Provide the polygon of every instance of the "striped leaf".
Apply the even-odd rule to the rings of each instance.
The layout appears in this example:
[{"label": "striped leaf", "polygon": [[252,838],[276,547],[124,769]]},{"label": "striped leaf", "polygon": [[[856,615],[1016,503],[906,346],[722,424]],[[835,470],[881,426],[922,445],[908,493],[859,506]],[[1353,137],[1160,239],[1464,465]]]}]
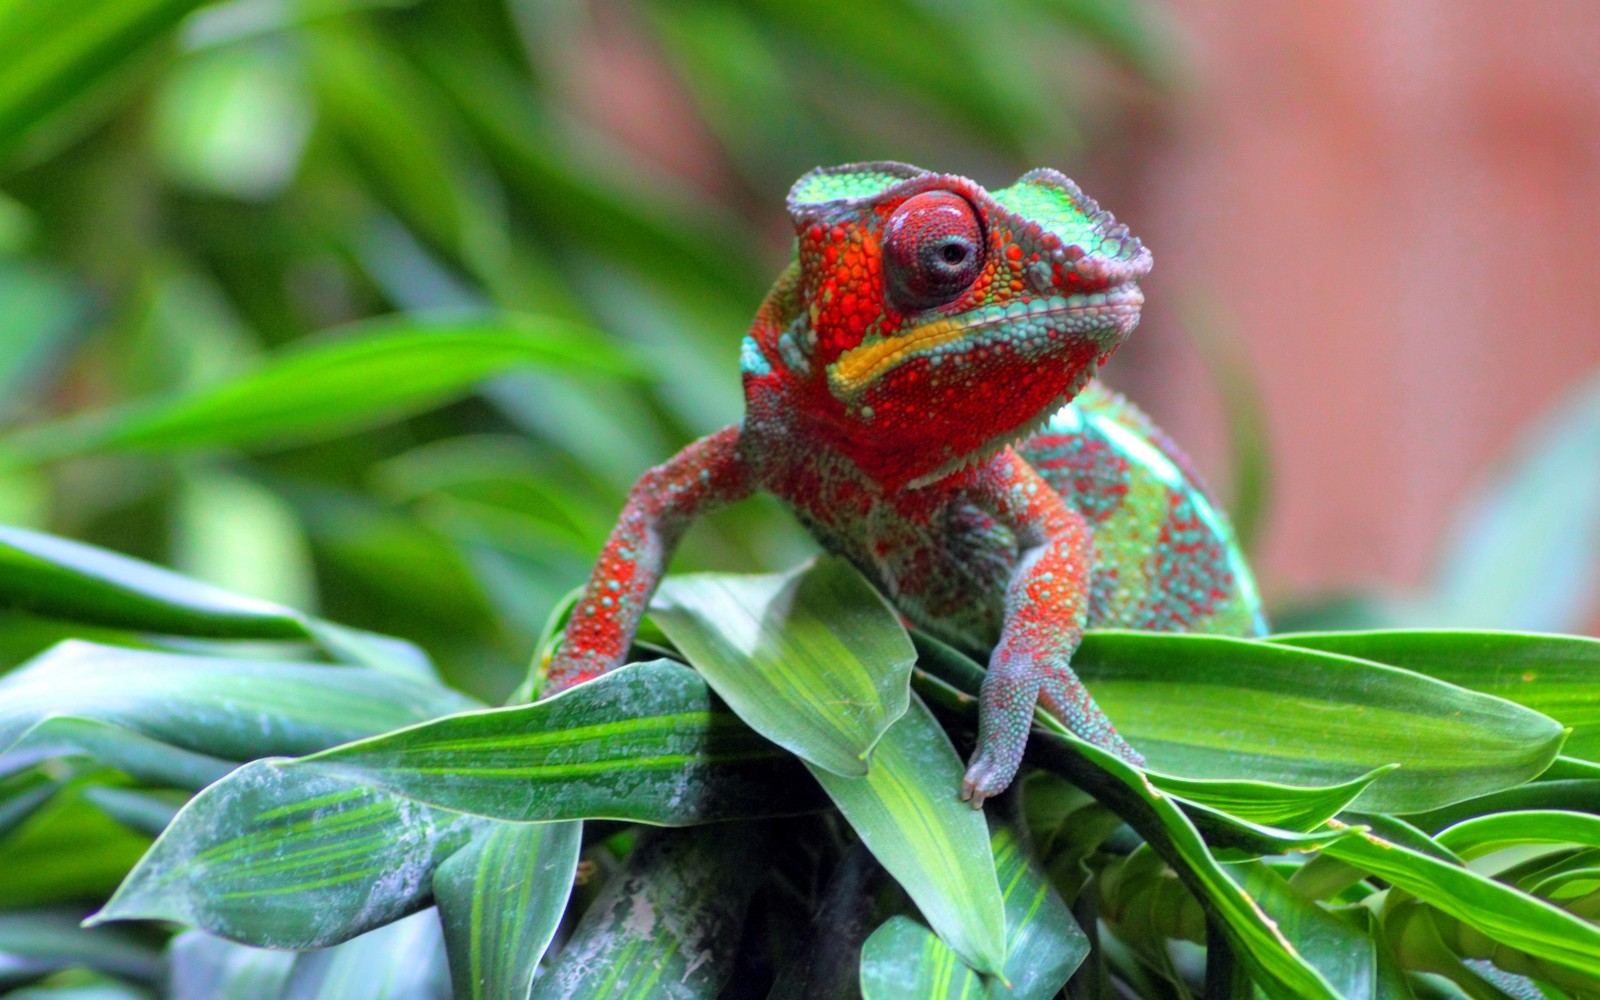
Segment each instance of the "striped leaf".
[{"label": "striped leaf", "polygon": [[942,939],[971,967],[986,974],[999,974],[1006,963],[1005,912],[982,812],[962,802],[958,795],[964,768],[948,738],[919,699],[913,698],[907,712],[885,733],[873,755],[872,767],[864,777],[847,777],[807,765],[878,861],[898,880]]},{"label": "striped leaf", "polygon": [[762,831],[747,824],[729,823],[678,831],[658,831],[641,841],[620,871],[610,878],[556,958],[553,967],[536,981],[532,1000],[656,1000],[708,1000],[719,995],[732,970],[747,905],[760,879],[752,877],[761,856]]},{"label": "striped leaf", "polygon": [[1005,906],[1008,956],[1002,981],[990,980],[989,995],[997,1000],[1051,1000],[1089,954],[1090,942],[1078,925],[1066,903],[1044,875],[1036,860],[1029,856],[1016,831],[1009,825],[996,823],[990,839]]},{"label": "striped leaf", "polygon": [[990,838],[1005,905],[1008,956],[1002,977],[992,977],[985,983],[945,944],[920,924],[903,917],[893,917],[869,937],[862,951],[860,979],[864,997],[939,997],[986,996],[994,1000],[1049,1000],[1057,994],[1089,952],[1089,942],[1059,894],[1028,855],[1011,826],[996,823]]},{"label": "striped leaf", "polygon": [[57,646],[0,679],[0,753],[18,741],[31,727],[50,716],[71,715],[113,724],[158,741],[213,758],[240,761],[276,754],[302,754],[476,705],[472,699],[440,686],[365,669],[323,665],[189,656],[70,641]]},{"label": "striped leaf", "polygon": [[1385,664],[1272,643],[1215,636],[1106,631],[1088,634],[1072,662],[1100,705],[1156,771],[1194,778],[1242,779],[1319,787],[1349,781],[1396,762],[1402,766],[1378,779],[1358,797],[1357,807],[1372,811],[1414,812],[1522,783],[1540,773],[1555,758],[1564,736],[1561,724],[1530,709]]},{"label": "striped leaf", "polygon": [[985,995],[981,976],[965,964],[926,927],[906,916],[894,916],[877,929],[866,941],[862,949],[860,984],[863,1000],[977,1000]]},{"label": "striped leaf", "polygon": [[562,917],[573,882],[581,841],[582,823],[495,824],[479,833],[470,844],[447,859],[433,874],[434,897],[443,924],[456,1000],[497,1000],[527,997],[538,965]]},{"label": "striped leaf", "polygon": [[184,807],[90,923],[127,919],[162,919],[187,924],[236,941],[266,947],[300,949],[324,947],[344,941],[418,909],[427,901],[435,868],[486,823],[313,771],[286,769],[269,760],[249,763],[200,793]]},{"label": "striped leaf", "polygon": [[752,576],[697,574],[672,577],[665,582],[651,609],[651,617],[715,690],[751,728],[815,766],[839,775],[865,775],[870,753],[889,726],[906,711],[914,651],[896,613],[847,560],[827,556],[787,574]]},{"label": "striped leaf", "polygon": [[629,665],[532,705],[466,712],[350,744],[283,765],[288,771],[309,770],[333,775],[442,808],[516,822],[608,818],[674,825],[762,815],[790,815],[819,807],[820,797],[791,756],[757,735],[715,699],[702,677],[682,665],[661,660]]}]

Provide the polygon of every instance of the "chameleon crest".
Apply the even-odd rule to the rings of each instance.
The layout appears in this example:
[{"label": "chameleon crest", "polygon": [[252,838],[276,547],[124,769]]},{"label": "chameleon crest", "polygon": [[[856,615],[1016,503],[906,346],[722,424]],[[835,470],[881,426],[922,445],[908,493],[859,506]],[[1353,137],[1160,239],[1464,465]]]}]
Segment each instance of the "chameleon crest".
[{"label": "chameleon crest", "polygon": [[928,483],[1021,437],[1078,392],[1137,324],[1143,297],[1135,283],[1149,271],[1152,257],[1139,241],[1066,178],[1053,170],[1033,170],[1010,187],[991,193],[970,180],[894,163],[877,163],[813,171],[796,182],[787,201],[797,236],[797,295],[806,305],[772,346],[776,353],[757,372],[778,365],[790,379],[810,383],[812,404],[827,420],[835,445],[891,490]]}]

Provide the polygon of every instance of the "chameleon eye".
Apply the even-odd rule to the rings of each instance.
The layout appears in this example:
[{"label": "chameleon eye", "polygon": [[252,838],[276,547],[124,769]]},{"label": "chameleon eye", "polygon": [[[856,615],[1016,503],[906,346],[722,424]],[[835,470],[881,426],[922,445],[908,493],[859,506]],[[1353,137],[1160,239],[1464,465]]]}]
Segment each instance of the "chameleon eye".
[{"label": "chameleon eye", "polygon": [[974,208],[965,198],[947,191],[932,191],[912,196],[893,212],[886,223],[883,251],[888,294],[891,304],[903,311],[916,311],[946,304],[967,290],[981,273],[985,254],[983,233]]}]

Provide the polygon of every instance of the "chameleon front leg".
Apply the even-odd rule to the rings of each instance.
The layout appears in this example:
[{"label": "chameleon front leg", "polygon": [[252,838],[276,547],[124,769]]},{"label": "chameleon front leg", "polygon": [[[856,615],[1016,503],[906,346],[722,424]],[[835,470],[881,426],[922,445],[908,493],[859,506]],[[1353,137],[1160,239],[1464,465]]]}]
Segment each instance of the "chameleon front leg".
[{"label": "chameleon front leg", "polygon": [[1023,459],[1007,449],[984,471],[980,487],[986,495],[977,500],[1012,531],[1019,545],[1019,560],[1006,594],[1001,638],[993,653],[981,688],[978,744],[963,782],[962,797],[977,807],[1009,786],[1020,764],[1037,701],[1076,734],[1137,764],[1144,761],[1121,737],[1068,665],[1080,642],[1087,617],[1090,574],[1094,556],[1093,538],[1085,521]]},{"label": "chameleon front leg", "polygon": [[739,428],[731,426],[691,443],[667,462],[644,473],[635,484],[568,623],[564,642],[553,657],[541,695],[553,694],[621,666],[647,606],[682,535],[698,515],[747,497],[754,489],[752,477],[739,452]]}]

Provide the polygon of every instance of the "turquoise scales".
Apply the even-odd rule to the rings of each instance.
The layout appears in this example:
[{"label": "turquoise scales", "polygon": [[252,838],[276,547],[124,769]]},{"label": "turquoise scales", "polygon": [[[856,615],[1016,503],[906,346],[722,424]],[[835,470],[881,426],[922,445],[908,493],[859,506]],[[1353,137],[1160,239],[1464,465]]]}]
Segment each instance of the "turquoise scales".
[{"label": "turquoise scales", "polygon": [[1096,382],[1056,413],[1042,430],[1015,448],[1090,524],[1096,547],[1088,622],[1089,627],[1247,635],[1265,634],[1266,625],[1254,579],[1225,514],[1214,505],[1190,463],[1138,407]]}]

